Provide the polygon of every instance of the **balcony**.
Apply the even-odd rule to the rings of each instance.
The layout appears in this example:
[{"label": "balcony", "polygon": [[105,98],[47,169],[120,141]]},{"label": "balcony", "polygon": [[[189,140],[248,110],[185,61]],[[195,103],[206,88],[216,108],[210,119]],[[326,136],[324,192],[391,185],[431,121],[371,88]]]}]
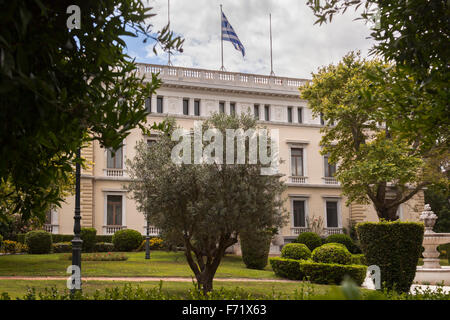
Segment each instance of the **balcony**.
[{"label": "balcony", "polygon": [[[153,226],[149,226],[149,235],[152,236],[159,236],[160,234],[160,229],[157,228]],[[145,226],[143,227],[144,231],[144,235],[148,234],[147,233],[147,226]]]},{"label": "balcony", "polygon": [[334,178],[336,177],[323,177],[324,183],[326,184],[335,185],[339,185],[339,182]]},{"label": "balcony", "polygon": [[289,179],[289,183],[296,184],[306,184],[307,182],[307,177],[301,176],[290,176]]},{"label": "balcony", "polygon": [[49,224],[44,224],[43,229],[44,231],[54,234],[58,234],[59,230],[59,225]]},{"label": "balcony", "polygon": [[298,235],[305,232],[310,232],[310,229],[307,227],[292,227],[291,230],[291,234],[296,236],[297,235]]},{"label": "balcony", "polygon": [[337,234],[342,234],[343,232],[343,228],[339,227],[326,227],[328,228],[324,228],[325,232],[328,237],[328,235]]},{"label": "balcony", "polygon": [[103,235],[112,235],[116,232],[120,230],[128,228],[126,226],[118,225],[106,225],[108,226],[103,226]]},{"label": "balcony", "polygon": [[123,177],[127,177],[126,171],[124,169],[108,168],[106,169],[104,169],[104,175],[108,177],[114,177],[118,178]]}]

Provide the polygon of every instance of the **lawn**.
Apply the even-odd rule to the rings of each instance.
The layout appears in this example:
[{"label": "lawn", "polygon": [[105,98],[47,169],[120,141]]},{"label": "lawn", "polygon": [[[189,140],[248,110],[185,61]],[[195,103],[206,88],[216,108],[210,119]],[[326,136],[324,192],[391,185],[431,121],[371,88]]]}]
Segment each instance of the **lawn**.
[{"label": "lawn", "polygon": [[[293,296],[296,292],[307,292],[312,295],[324,294],[330,291],[334,286],[303,283],[251,282],[220,282],[214,281],[214,289],[218,289],[222,288],[230,290],[237,288],[243,288],[246,292],[250,292],[253,297],[267,296],[272,294],[276,297],[280,296],[286,299]],[[0,294],[6,291],[11,298],[23,297],[29,288],[34,288],[37,293],[42,291],[46,288],[55,287],[61,292],[66,292],[66,280],[0,280]],[[194,288],[193,284],[189,282],[176,282],[164,281],[162,287],[162,291],[181,299],[188,299],[188,290]],[[82,288],[83,292],[91,295],[96,290],[104,290],[105,288],[122,287],[126,284],[130,284],[130,282],[122,281],[99,281],[89,280],[83,281]],[[159,282],[132,282],[131,286],[145,289],[154,288],[159,286]]]},{"label": "lawn", "polygon": [[[143,276],[166,277],[191,277],[193,274],[188,265],[182,252],[152,251],[150,260],[144,260],[145,252],[130,252],[125,254],[129,257],[127,261],[82,261],[82,276],[131,276],[136,277]],[[8,255],[0,256],[0,276],[67,276],[66,269],[71,264],[71,260],[64,260],[60,258],[65,254],[49,254],[37,255],[25,254],[23,255]],[[264,270],[254,270],[246,268],[240,256],[229,255],[224,257],[220,266],[216,274],[216,278],[245,278],[268,279],[279,279],[273,272],[269,264]]]}]

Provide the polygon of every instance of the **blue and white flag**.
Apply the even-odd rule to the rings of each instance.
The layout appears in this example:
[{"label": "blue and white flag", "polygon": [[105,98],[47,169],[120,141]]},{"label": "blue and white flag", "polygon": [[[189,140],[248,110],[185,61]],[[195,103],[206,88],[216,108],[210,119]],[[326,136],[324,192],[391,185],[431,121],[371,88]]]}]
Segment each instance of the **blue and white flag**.
[{"label": "blue and white flag", "polygon": [[234,30],[229,22],[223,12],[222,13],[222,40],[231,41],[236,50],[241,51],[241,52],[244,58],[245,55],[245,51],[244,47],[240,41]]}]

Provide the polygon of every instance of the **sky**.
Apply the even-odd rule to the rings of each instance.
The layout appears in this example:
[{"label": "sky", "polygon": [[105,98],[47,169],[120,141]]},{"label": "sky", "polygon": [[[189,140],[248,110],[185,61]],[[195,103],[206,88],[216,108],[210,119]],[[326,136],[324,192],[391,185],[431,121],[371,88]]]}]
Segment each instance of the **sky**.
[{"label": "sky", "polygon": [[[272,16],[273,67],[275,75],[289,77],[310,79],[312,73],[317,71],[319,67],[338,62],[348,51],[359,50],[366,57],[374,42],[369,39],[370,29],[363,21],[353,21],[359,15],[351,9],[344,14],[333,17],[332,24],[314,25],[316,19],[312,11],[306,4],[306,0],[170,0],[170,11],[171,29],[178,35],[184,38],[183,52],[172,56],[171,61],[174,66],[189,67],[217,70],[221,68],[221,35],[220,4],[223,4],[223,11],[245,48],[245,58],[229,41],[223,41],[225,71],[270,75],[270,53],[269,12]],[[167,65],[168,55],[160,51],[156,57],[153,51],[153,44],[142,43],[142,39],[126,37],[127,53],[139,62]],[[152,12],[158,14],[147,21],[153,25],[153,30],[160,30],[167,24],[168,14],[168,0],[143,0],[144,4],[154,8]]]}]

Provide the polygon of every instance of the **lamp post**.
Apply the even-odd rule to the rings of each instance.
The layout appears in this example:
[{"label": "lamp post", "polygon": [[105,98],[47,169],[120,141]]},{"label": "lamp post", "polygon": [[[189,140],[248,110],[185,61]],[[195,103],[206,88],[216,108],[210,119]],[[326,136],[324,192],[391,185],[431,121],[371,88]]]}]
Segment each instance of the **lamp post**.
[{"label": "lamp post", "polygon": [[149,242],[150,238],[149,231],[149,224],[148,215],[146,221],[147,219],[146,236],[146,248],[145,259],[150,259],[150,246]]},{"label": "lamp post", "polygon": [[[81,167],[79,162],[81,157],[81,149],[79,148],[76,154],[76,160],[75,187],[75,204],[74,227],[74,237],[72,241],[72,265],[78,267],[79,273],[79,278],[78,280],[80,284],[79,290],[81,290],[81,259],[82,241],[80,237],[81,226],[80,222],[81,218],[80,211],[80,185]],[[77,289],[73,286],[70,293],[74,294]],[[76,273],[76,270],[72,270],[72,274]],[[75,282],[75,279],[72,280]]]}]

